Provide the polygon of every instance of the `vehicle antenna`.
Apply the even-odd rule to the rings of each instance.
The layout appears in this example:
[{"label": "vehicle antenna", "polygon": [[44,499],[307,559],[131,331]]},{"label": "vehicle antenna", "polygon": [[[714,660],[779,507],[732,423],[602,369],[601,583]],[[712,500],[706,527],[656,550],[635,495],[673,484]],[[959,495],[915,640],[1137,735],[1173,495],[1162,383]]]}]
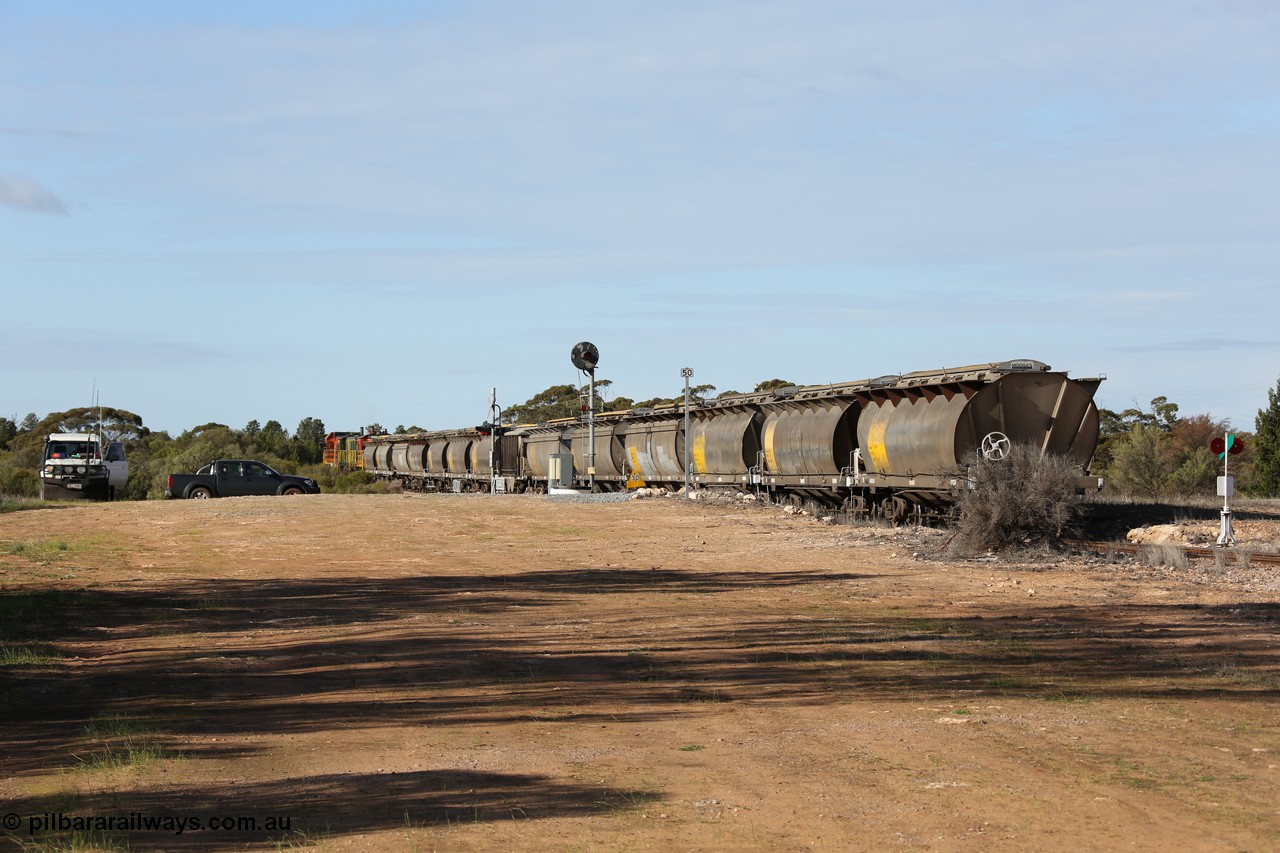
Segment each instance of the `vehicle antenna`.
[{"label": "vehicle antenna", "polygon": [[98,389],[96,387],[96,377],[94,377],[92,382],[91,399],[90,409],[97,409],[96,429],[95,430],[101,442],[102,434],[102,416]]}]

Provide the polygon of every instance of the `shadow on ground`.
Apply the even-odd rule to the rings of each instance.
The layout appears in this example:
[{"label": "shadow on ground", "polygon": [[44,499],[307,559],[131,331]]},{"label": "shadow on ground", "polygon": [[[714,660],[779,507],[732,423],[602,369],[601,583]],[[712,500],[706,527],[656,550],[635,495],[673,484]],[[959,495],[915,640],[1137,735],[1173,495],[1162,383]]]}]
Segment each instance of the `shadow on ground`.
[{"label": "shadow on ground", "polygon": [[[0,714],[5,720],[3,770],[10,778],[75,767],[134,738],[193,760],[242,757],[256,747],[207,742],[222,735],[302,733],[344,728],[534,722],[552,725],[598,720],[621,724],[696,713],[703,703],[766,701],[817,704],[876,698],[891,700],[996,696],[1040,699],[1209,696],[1273,702],[1280,698],[1280,604],[1183,605],[1135,604],[1010,605],[1000,612],[943,616],[926,602],[887,611],[847,597],[896,580],[841,571],[743,572],[618,569],[563,570],[474,576],[179,582],[140,589],[0,590],[0,645],[51,650],[44,658],[0,668]],[[418,773],[315,776],[256,785],[151,790],[80,798],[77,811],[305,815],[308,830],[340,834],[421,822],[549,817],[643,802],[659,795],[652,791],[610,792],[536,777],[435,771]],[[30,798],[6,806],[19,815],[70,810],[54,798]]]},{"label": "shadow on ground", "polygon": [[[1221,501],[1202,501],[1196,504],[1149,501],[1098,500],[1084,503],[1083,514],[1079,524],[1084,538],[1099,541],[1124,541],[1128,532],[1138,527],[1186,522],[1219,522],[1221,514]],[[1272,502],[1246,501],[1233,507],[1233,516],[1236,521],[1280,521],[1280,511]]]},{"label": "shadow on ground", "polygon": [[616,790],[563,783],[541,776],[451,770],[395,773],[360,773],[314,776],[255,784],[213,784],[193,789],[167,786],[126,792],[85,793],[55,801],[40,797],[5,802],[5,810],[22,818],[10,839],[19,849],[23,843],[46,841],[56,845],[94,842],[113,850],[116,842],[132,849],[195,850],[238,848],[248,843],[274,843],[286,850],[349,834],[404,829],[409,849],[409,833],[418,828],[490,822],[584,816],[641,805],[661,798],[654,791]]}]

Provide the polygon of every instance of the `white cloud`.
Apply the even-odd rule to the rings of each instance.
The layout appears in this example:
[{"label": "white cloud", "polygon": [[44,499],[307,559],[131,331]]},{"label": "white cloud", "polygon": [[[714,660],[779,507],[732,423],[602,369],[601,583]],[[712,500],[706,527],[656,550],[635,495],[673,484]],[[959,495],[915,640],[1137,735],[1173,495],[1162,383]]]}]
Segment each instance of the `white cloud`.
[{"label": "white cloud", "polygon": [[68,211],[63,202],[55,195],[24,175],[0,175],[0,204],[25,212],[57,214],[67,215]]}]

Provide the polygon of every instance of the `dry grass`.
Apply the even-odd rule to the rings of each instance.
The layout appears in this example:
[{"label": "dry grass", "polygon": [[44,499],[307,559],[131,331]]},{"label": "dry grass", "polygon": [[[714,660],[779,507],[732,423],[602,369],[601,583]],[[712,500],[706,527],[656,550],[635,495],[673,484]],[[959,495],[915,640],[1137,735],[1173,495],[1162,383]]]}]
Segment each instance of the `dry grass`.
[{"label": "dry grass", "polygon": [[1178,545],[1166,544],[1144,546],[1139,552],[1141,560],[1147,565],[1155,567],[1165,566],[1176,569],[1185,570],[1188,566],[1188,559],[1185,549]]},{"label": "dry grass", "polygon": [[983,460],[970,471],[972,487],[961,497],[955,545],[960,552],[998,551],[1029,546],[1056,545],[1079,516],[1082,506],[1076,483],[1079,473],[1077,466],[1067,458],[1043,455],[1031,446],[1015,446],[1004,459],[997,461]]}]

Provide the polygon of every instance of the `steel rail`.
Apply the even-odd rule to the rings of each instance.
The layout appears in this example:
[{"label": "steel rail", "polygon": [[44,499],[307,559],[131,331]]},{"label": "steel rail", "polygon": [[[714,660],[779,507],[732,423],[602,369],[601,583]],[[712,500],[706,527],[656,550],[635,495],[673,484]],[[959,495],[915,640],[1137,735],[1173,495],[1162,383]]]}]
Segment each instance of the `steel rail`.
[{"label": "steel rail", "polygon": [[1105,555],[1118,553],[1136,555],[1147,549],[1172,547],[1182,551],[1187,557],[1216,560],[1221,556],[1227,557],[1233,562],[1243,565],[1263,564],[1268,565],[1280,565],[1280,554],[1254,551],[1238,547],[1205,547],[1182,545],[1171,543],[1160,544],[1120,542],[1086,541],[1075,540],[1065,543],[1081,550]]}]

